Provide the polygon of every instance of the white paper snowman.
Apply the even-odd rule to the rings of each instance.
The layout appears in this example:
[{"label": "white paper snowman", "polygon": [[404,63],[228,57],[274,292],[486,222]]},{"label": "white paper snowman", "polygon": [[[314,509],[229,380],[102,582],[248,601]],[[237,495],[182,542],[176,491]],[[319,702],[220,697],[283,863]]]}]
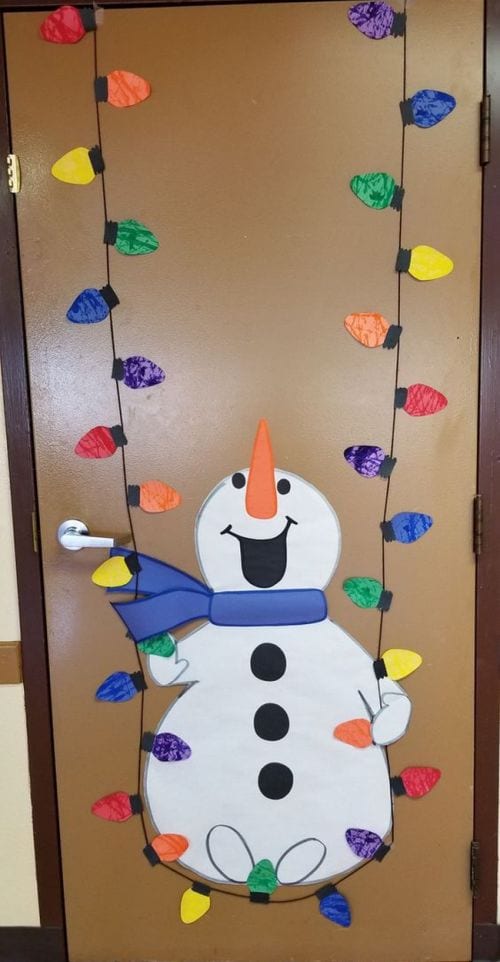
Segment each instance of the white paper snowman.
[{"label": "white paper snowman", "polygon": [[[269,859],[281,885],[318,883],[350,870],[362,860],[347,843],[346,832],[351,827],[368,830],[383,839],[391,829],[391,792],[384,749],[407,731],[412,704],[399,685],[387,678],[376,681],[372,656],[328,617],[323,592],[338,564],[341,546],[339,522],[333,508],[314,486],[290,472],[275,469],[266,421],[258,427],[250,468],[226,478],[209,494],[196,519],[196,545],[200,568],[211,592],[211,620],[181,640],[172,658],[149,657],[150,673],[159,685],[187,685],[162,718],[156,733],[171,732],[191,749],[189,756],[177,761],[162,761],[149,753],[144,778],[144,794],[153,823],[160,834],[179,833],[189,841],[180,863],[208,881],[245,883],[254,864]],[[334,738],[333,731],[342,721],[371,717],[373,745],[360,749]],[[130,629],[131,621],[124,604],[115,606]],[[140,633],[132,623],[132,634],[140,641]],[[135,602],[135,608],[152,600]]]}]

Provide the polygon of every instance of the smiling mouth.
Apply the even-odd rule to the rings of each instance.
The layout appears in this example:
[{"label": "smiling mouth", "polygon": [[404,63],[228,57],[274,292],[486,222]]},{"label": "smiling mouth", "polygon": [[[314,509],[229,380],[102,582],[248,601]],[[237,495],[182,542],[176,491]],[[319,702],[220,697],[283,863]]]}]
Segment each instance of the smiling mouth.
[{"label": "smiling mouth", "polygon": [[239,542],[240,548],[242,573],[249,583],[258,588],[269,588],[275,586],[284,576],[287,564],[287,537],[290,527],[298,523],[290,517],[286,516],[287,523],[282,532],[273,538],[269,539],[256,539],[244,537],[234,532],[230,523],[221,533],[221,535],[229,534]]}]

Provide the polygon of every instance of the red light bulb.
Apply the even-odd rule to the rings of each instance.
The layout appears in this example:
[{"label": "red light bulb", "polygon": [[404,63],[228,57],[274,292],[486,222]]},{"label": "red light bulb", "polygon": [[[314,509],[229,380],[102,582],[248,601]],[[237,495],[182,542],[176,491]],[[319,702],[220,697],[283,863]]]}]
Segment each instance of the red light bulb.
[{"label": "red light bulb", "polygon": [[437,413],[447,406],[448,402],[446,397],[439,391],[425,384],[417,383],[407,388],[397,388],[395,394],[395,407],[404,409],[406,413],[412,416],[425,416]]},{"label": "red light bulb", "polygon": [[399,776],[391,778],[391,785],[393,792],[396,797],[405,795],[411,798],[420,798],[427,794],[432,790],[439,780],[441,776],[441,770],[427,766],[412,766],[404,769]]},{"label": "red light bulb", "polygon": [[49,42],[63,44],[71,44],[80,41],[85,34],[96,29],[95,11],[91,8],[82,8],[78,9],[72,6],[64,5],[48,15],[41,24],[40,33],[43,39]]},{"label": "red light bulb", "polygon": [[78,456],[89,459],[103,459],[111,456],[116,452],[117,448],[127,444],[127,439],[120,424],[111,427],[103,426],[97,426],[93,428],[80,438],[74,450]]},{"label": "red light bulb", "polygon": [[101,798],[94,803],[91,808],[92,814],[107,821],[122,822],[126,821],[134,815],[142,813],[143,808],[141,799],[139,795],[129,795],[122,791],[118,791]]}]

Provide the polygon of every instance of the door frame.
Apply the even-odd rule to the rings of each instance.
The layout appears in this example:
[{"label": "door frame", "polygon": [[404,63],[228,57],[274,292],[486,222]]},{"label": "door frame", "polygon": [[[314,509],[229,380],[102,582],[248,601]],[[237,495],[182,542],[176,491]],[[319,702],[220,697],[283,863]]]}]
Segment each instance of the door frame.
[{"label": "door frame", "polygon": [[[0,354],[3,364],[3,384],[19,600],[35,855],[40,918],[40,928],[0,928],[0,962],[68,962],[66,943],[47,644],[41,559],[37,550],[38,532],[37,495],[21,282],[15,197],[9,193],[5,171],[0,178],[0,252],[2,256],[2,279],[0,285]],[[482,551],[476,558],[475,724],[474,747],[474,840],[479,846],[479,868],[473,906],[473,931],[471,961],[498,959],[499,933],[497,914],[498,772],[499,747],[497,650],[500,619],[500,512],[494,509],[500,502],[500,306],[500,271],[497,262],[500,249],[500,127],[500,0],[485,0],[484,93],[491,95],[490,160],[483,168],[483,201],[481,278],[477,487],[482,503]],[[11,145],[3,18],[5,12],[49,10],[60,5],[60,1],[0,0],[0,157],[3,163]],[[198,6],[198,0],[170,3],[159,0],[100,0],[100,7]],[[201,0],[204,5],[241,0]],[[74,6],[88,5],[90,1],[74,0]],[[253,2],[283,2],[279,0],[253,0]],[[478,104],[478,144],[480,123]]]}]

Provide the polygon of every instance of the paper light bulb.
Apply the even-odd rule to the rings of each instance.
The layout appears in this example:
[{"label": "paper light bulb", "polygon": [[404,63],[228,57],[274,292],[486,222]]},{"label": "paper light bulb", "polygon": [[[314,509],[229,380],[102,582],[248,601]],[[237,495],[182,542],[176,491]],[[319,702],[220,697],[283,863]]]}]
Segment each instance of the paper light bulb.
[{"label": "paper light bulb", "polygon": [[66,153],[55,162],[51,169],[52,176],[61,181],[69,184],[86,185],[92,182],[97,174],[102,173],[105,167],[101,152],[98,146],[89,149],[82,147],[77,147]]},{"label": "paper light bulb", "polygon": [[177,834],[162,834],[157,836],[143,849],[144,853],[150,864],[154,866],[160,863],[167,863],[175,861],[180,858],[189,846],[188,840],[185,836]]},{"label": "paper light bulb", "polygon": [[454,267],[453,261],[449,257],[433,248],[425,245],[419,245],[412,249],[400,249],[397,257],[395,270],[399,272],[407,272],[417,280],[426,281],[442,278],[452,272]]},{"label": "paper light bulb", "polygon": [[370,348],[381,347],[391,349],[397,346],[403,327],[390,324],[380,313],[355,313],[347,316],[344,321],[344,326],[354,339],[364,346]]},{"label": "paper light bulb", "polygon": [[435,126],[452,112],[457,104],[454,97],[447,93],[431,89],[423,89],[418,91],[411,97],[400,103],[401,114],[404,125],[416,125],[422,128],[429,128]]},{"label": "paper light bulb", "polygon": [[112,221],[106,221],[104,236],[104,243],[115,247],[120,253],[130,256],[147,254],[157,250],[159,243],[154,234],[146,227],[132,218],[118,222]]},{"label": "paper light bulb", "polygon": [[397,541],[404,544],[409,544],[415,542],[420,538],[429,530],[433,523],[433,519],[429,516],[425,514],[417,512],[402,512],[393,516],[390,521],[382,522],[380,526],[383,534],[384,540],[388,542]]},{"label": "paper light bulb", "polygon": [[436,768],[425,766],[415,766],[406,768],[397,776],[391,778],[391,786],[395,796],[405,795],[415,799],[420,798],[427,794],[432,790],[439,780],[441,776],[441,771]]},{"label": "paper light bulb", "polygon": [[417,383],[405,388],[397,388],[395,394],[395,407],[402,409],[410,415],[415,417],[431,415],[437,413],[445,408],[448,403],[446,396],[437,390],[425,384]]},{"label": "paper light bulb", "polygon": [[363,174],[355,175],[350,182],[350,187],[353,193],[368,207],[379,210],[390,207],[398,211],[401,209],[405,189],[397,185],[395,180],[390,174],[381,172],[370,172]]},{"label": "paper light bulb", "polygon": [[191,887],[184,892],[181,899],[180,910],[181,921],[186,924],[190,924],[202,918],[209,910],[211,905],[210,892],[210,888],[202,883],[198,882],[194,882]]},{"label": "paper light bulb", "polygon": [[145,388],[154,386],[164,381],[165,377],[165,372],[157,365],[152,361],[144,357],[138,355],[134,355],[123,360],[120,358],[115,358],[112,369],[112,377],[117,380],[123,381],[126,386],[133,389]]},{"label": "paper light bulb", "polygon": [[323,917],[336,924],[346,928],[351,925],[351,914],[349,904],[346,899],[337,889],[333,884],[327,884],[315,892],[315,894],[319,901],[319,911]]},{"label": "paper light bulb", "polygon": [[348,17],[350,21],[362,34],[371,39],[381,39],[391,36],[404,36],[406,21],[406,14],[395,12],[390,5],[384,2],[362,2],[356,4],[348,10]]},{"label": "paper light bulb", "polygon": [[170,657],[175,653],[176,647],[175,641],[172,635],[168,632],[162,632],[145,639],[137,644],[137,648],[144,654],[162,657]]},{"label": "paper light bulb", "polygon": [[247,878],[246,883],[251,893],[263,893],[270,895],[278,888],[278,879],[273,865],[269,859],[262,859],[254,865]]},{"label": "paper light bulb", "polygon": [[138,693],[148,689],[142,672],[137,671],[131,674],[123,671],[117,671],[108,676],[97,689],[96,694],[97,700],[115,703],[125,702],[134,698]]},{"label": "paper light bulb", "polygon": [[373,666],[376,678],[380,679],[387,677],[395,681],[405,678],[421,666],[423,659],[418,653],[411,650],[399,649],[389,649],[384,653],[380,659],[376,659]]},{"label": "paper light bulb", "polygon": [[168,511],[178,507],[181,503],[181,496],[175,489],[163,482],[156,480],[151,480],[138,485],[128,485],[128,502],[131,507],[139,507],[146,512],[151,513],[158,513]]},{"label": "paper light bulb", "polygon": [[78,324],[92,324],[100,322],[107,318],[111,310],[119,304],[119,300],[113,288],[109,285],[105,285],[102,289],[88,288],[84,289],[75,299],[69,308],[66,315],[69,321]]},{"label": "paper light bulb", "polygon": [[143,810],[142,802],[139,795],[129,795],[122,791],[118,791],[101,798],[94,803],[91,808],[92,814],[107,821],[122,822],[126,821],[134,815],[140,814]]},{"label": "paper light bulb", "polygon": [[64,5],[52,12],[45,18],[40,27],[40,33],[43,39],[50,42],[62,44],[75,43],[82,39],[85,33],[96,29],[96,20],[93,8],[78,8],[68,5]]},{"label": "paper light bulb", "polygon": [[103,459],[111,456],[116,452],[117,448],[128,444],[122,428],[120,424],[111,427],[103,426],[97,426],[93,428],[81,437],[74,450],[77,455],[84,458],[93,459]]},{"label": "paper light bulb", "polygon": [[141,569],[136,553],[131,553],[125,557],[121,556],[110,557],[97,568],[92,574],[91,579],[93,583],[101,587],[110,588],[115,588],[123,586],[129,583],[132,579]]},{"label": "paper light bulb", "polygon": [[388,611],[392,602],[393,594],[384,588],[381,582],[375,579],[368,577],[352,577],[343,582],[343,589],[354,604],[365,609],[377,608],[381,611]]},{"label": "paper light bulb", "polygon": [[341,723],[336,726],[333,731],[334,737],[338,740],[357,748],[364,748],[373,744],[370,721],[365,718],[355,718]]},{"label": "paper light bulb", "polygon": [[368,478],[380,477],[381,478],[388,478],[391,474],[397,460],[387,455],[380,447],[371,445],[357,445],[346,448],[344,452],[344,457],[349,464],[362,476]]},{"label": "paper light bulb", "polygon": [[352,828],[348,828],[345,834],[346,840],[349,846],[356,856],[363,859],[370,859],[374,858],[378,861],[381,861],[389,851],[389,847],[384,844],[382,839],[375,833],[366,829]]},{"label": "paper light bulb", "polygon": [[133,106],[147,99],[151,92],[151,87],[148,81],[136,74],[125,70],[115,70],[104,76],[97,76],[94,83],[95,91],[95,98],[97,102],[106,102],[120,108]]},{"label": "paper light bulb", "polygon": [[191,749],[187,743],[182,740],[179,736],[169,732],[163,732],[156,734],[149,732],[145,732],[142,737],[141,746],[144,751],[152,753],[157,760],[164,762],[174,762],[188,759],[191,755]]}]

